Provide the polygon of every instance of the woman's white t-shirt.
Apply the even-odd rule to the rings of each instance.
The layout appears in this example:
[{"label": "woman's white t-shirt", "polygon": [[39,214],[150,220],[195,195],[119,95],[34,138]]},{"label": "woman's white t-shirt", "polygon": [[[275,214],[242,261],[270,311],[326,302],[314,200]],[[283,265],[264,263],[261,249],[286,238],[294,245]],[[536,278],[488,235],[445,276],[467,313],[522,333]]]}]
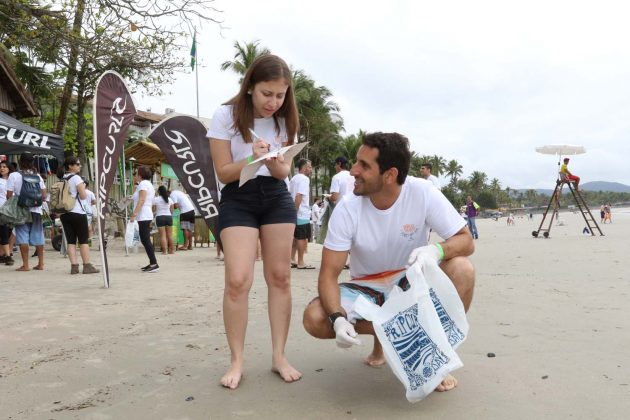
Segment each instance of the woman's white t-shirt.
[{"label": "woman's white t-shirt", "polygon": [[138,203],[139,197],[139,191],[146,191],[145,200],[142,207],[138,212],[136,220],[139,221],[145,221],[153,219],[153,215],[152,208],[155,192],[154,188],[151,182],[147,180],[142,180],[138,185],[133,195],[134,211]]},{"label": "woman's white t-shirt", "polygon": [[7,179],[1,178],[0,176],[0,206],[2,206],[6,201],[7,183]]},{"label": "woman's white t-shirt", "polygon": [[[218,140],[225,140],[231,142],[231,152],[233,162],[242,161],[252,154],[252,147],[253,143],[245,143],[241,134],[238,130],[233,127],[234,123],[232,111],[233,105],[221,105],[215,112],[212,118],[211,126],[207,133],[207,137]],[[270,151],[279,150],[288,140],[284,119],[279,117],[278,121],[280,132],[277,131],[275,121],[273,117],[267,118],[258,118],[254,119],[254,124],[253,131],[262,139],[270,144]],[[271,175],[266,165],[262,165],[255,176],[271,176]]]},{"label": "woman's white t-shirt", "polygon": [[156,207],[156,217],[159,216],[171,216],[170,206],[174,204],[173,200],[169,197],[167,202],[165,202],[162,196],[158,195],[156,195],[154,201],[155,199],[154,204]]},{"label": "woman's white t-shirt", "polygon": [[80,214],[86,214],[86,211],[84,209],[84,203],[78,195],[78,185],[84,184],[82,177],[76,174],[65,174],[64,177],[68,182],[69,190],[71,197],[75,198],[75,205],[70,212]]}]

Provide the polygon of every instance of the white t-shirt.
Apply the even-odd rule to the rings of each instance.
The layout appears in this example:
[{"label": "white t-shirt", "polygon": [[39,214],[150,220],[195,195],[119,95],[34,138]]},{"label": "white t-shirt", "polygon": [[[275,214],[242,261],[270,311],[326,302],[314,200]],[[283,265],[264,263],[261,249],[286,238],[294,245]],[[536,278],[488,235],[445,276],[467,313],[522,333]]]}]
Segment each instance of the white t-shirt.
[{"label": "white t-shirt", "polygon": [[297,173],[290,181],[289,191],[294,202],[298,193],[302,195],[300,206],[297,212],[297,218],[308,221],[310,220],[311,209],[309,204],[310,188],[310,180],[305,174]]},{"label": "white t-shirt", "polygon": [[377,210],[368,197],[351,196],[341,202],[331,216],[324,246],[330,250],[351,252],[351,275],[353,279],[384,273],[390,271],[404,269],[409,255],[413,249],[427,244],[429,227],[441,237],[447,240],[467,224],[443,194],[428,181],[408,176],[395,203],[386,210]]},{"label": "white t-shirt", "polygon": [[162,196],[158,195],[155,198],[154,204],[156,207],[156,216],[171,216],[172,214],[170,208],[174,203],[171,197],[168,198],[168,202],[165,202]]},{"label": "white t-shirt", "polygon": [[[7,183],[7,191],[11,191],[17,196],[19,196],[21,190],[22,184],[22,175],[17,171],[10,174]],[[37,174],[40,180],[39,186],[43,193],[47,189],[41,175]],[[42,214],[42,206],[36,206],[30,208],[30,212]]]},{"label": "white t-shirt", "polygon": [[344,196],[353,193],[355,180],[348,170],[342,170],[332,177],[331,183],[330,192],[339,194],[336,204],[338,204]]},{"label": "white t-shirt", "polygon": [[428,175],[430,176],[426,179],[431,182],[432,182],[435,187],[439,189],[441,189],[441,187],[439,181],[437,177],[433,175]]},{"label": "white t-shirt", "polygon": [[153,186],[151,182],[147,180],[142,180],[138,185],[133,195],[134,211],[139,199],[139,191],[146,191],[145,200],[142,207],[139,211],[136,218],[137,221],[145,221],[153,219],[153,215],[152,208],[155,191]]},{"label": "white t-shirt", "polygon": [[96,203],[96,198],[93,192],[86,188],[85,193],[86,191],[86,199],[81,201],[86,214],[89,216],[91,216],[95,213],[93,207],[94,207],[93,203]]},{"label": "white t-shirt", "polygon": [[[253,143],[245,143],[240,132],[233,127],[234,122],[232,114],[233,105],[221,105],[215,112],[212,118],[211,126],[207,133],[207,137],[219,140],[226,140],[231,142],[231,151],[233,162],[237,162],[246,158],[252,154],[252,147]],[[285,145],[288,141],[284,119],[279,117],[278,121],[281,132],[277,132],[274,117],[267,118],[255,118],[253,130],[259,137],[270,144],[270,151],[278,150]],[[262,165],[255,176],[271,176],[271,175],[266,165]]]},{"label": "white t-shirt", "polygon": [[86,214],[85,207],[86,209],[85,202],[81,200],[78,194],[78,185],[85,184],[81,176],[77,174],[65,174],[63,178],[68,180],[69,192],[71,196],[75,198],[75,205],[70,212],[80,214]]},{"label": "white t-shirt", "polygon": [[320,210],[321,210],[320,206],[316,203],[312,205],[311,210],[311,220],[313,223],[320,224],[318,223],[320,220]]},{"label": "white t-shirt", "polygon": [[170,192],[170,197],[172,200],[173,204],[178,204],[178,209],[179,207],[181,213],[186,213],[195,209],[194,205],[187,195],[182,192],[178,190],[174,190]]},{"label": "white t-shirt", "polygon": [[0,176],[0,206],[2,206],[6,201],[7,183],[7,179],[1,178]]}]

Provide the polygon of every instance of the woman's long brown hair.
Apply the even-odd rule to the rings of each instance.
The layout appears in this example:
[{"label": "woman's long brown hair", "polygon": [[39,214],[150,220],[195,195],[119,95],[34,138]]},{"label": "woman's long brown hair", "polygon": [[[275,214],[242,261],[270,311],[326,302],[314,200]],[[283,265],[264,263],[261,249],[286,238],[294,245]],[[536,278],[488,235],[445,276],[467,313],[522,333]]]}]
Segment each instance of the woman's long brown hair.
[{"label": "woman's long brown hair", "polygon": [[284,119],[289,144],[293,144],[295,138],[299,129],[299,118],[292,83],[292,75],[285,61],[279,57],[271,54],[266,54],[257,58],[248,69],[241,84],[240,90],[237,95],[224,104],[233,106],[234,129],[238,130],[246,143],[252,143],[252,137],[249,130],[254,124],[254,109],[251,95],[247,92],[252,90],[257,83],[281,79],[285,80],[288,85],[283,104],[273,115],[277,133],[280,133],[279,117]]}]

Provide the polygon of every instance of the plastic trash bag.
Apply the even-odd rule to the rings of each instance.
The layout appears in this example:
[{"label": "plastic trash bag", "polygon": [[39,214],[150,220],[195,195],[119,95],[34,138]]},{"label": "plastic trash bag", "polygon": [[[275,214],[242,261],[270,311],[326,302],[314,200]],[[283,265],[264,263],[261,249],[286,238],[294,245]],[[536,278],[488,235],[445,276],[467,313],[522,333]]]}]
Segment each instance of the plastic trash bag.
[{"label": "plastic trash bag", "polygon": [[127,248],[131,248],[137,246],[140,241],[139,234],[139,226],[137,221],[127,223],[125,235],[125,244]]},{"label": "plastic trash bag", "polygon": [[469,325],[466,316],[465,309],[454,285],[445,273],[439,267],[433,260],[422,264],[422,270],[425,279],[429,287],[429,293],[435,309],[450,345],[455,349],[466,339],[469,329]]},{"label": "plastic trash bag", "polygon": [[421,263],[417,262],[407,269],[407,278],[411,287],[404,292],[396,286],[381,308],[360,295],[356,300],[353,309],[365,319],[371,321],[377,337],[382,346],[387,363],[406,388],[406,398],[411,402],[420,401],[430,394],[450,373],[463,365],[461,361],[450,344],[432,300],[428,284],[422,271]]}]

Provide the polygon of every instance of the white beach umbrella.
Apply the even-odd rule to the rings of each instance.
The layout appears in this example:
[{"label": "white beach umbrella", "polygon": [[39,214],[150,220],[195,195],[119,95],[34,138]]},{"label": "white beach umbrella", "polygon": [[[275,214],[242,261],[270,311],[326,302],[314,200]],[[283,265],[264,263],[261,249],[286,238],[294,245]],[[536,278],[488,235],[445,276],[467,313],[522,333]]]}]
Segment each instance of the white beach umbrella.
[{"label": "white beach umbrella", "polygon": [[535,151],[542,154],[553,155],[558,155],[558,167],[560,167],[562,156],[583,154],[586,153],[586,149],[582,146],[573,145],[565,144],[554,144],[536,147]]},{"label": "white beach umbrella", "polygon": [[562,144],[554,144],[552,145],[547,145],[540,147],[536,147],[536,152],[543,154],[556,155],[561,156],[582,154],[586,153],[586,149],[582,146]]}]

